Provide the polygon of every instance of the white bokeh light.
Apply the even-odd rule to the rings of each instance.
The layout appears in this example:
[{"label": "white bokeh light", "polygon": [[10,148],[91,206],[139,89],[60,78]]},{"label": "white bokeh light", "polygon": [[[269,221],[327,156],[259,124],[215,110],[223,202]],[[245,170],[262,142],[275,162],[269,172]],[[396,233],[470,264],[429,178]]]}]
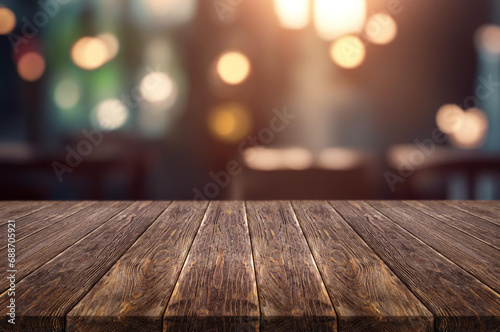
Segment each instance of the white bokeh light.
[{"label": "white bokeh light", "polygon": [[164,106],[171,106],[175,101],[177,94],[177,88],[176,84],[169,75],[163,72],[151,72],[144,77],[141,82],[140,89],[142,95],[145,100],[151,103],[157,103],[164,102],[169,104]]},{"label": "white bokeh light", "polygon": [[104,130],[108,131],[115,130],[121,127],[125,124],[127,120],[129,115],[129,111],[125,105],[121,101],[117,99],[108,99],[98,104],[95,110],[95,119],[99,127]]}]

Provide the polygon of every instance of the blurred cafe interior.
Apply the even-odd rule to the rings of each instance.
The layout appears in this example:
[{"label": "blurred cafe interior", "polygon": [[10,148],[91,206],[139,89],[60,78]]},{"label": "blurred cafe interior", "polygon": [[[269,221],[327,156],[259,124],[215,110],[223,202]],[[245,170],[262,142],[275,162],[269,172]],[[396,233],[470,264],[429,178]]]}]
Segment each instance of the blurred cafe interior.
[{"label": "blurred cafe interior", "polygon": [[500,199],[500,2],[496,0],[457,1],[453,0],[107,0],[0,0],[0,200],[17,200],[250,199]]}]

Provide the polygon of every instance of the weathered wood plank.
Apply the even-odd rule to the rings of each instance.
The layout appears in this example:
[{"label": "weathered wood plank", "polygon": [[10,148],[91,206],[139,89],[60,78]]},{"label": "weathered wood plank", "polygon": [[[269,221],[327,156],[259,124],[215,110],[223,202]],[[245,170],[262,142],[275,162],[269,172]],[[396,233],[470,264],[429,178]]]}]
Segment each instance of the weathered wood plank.
[{"label": "weathered wood plank", "polygon": [[171,297],[164,315],[164,331],[192,331],[213,328],[218,331],[258,330],[259,306],[248,226],[243,202],[211,202],[187,258]]},{"label": "weathered wood plank", "polygon": [[401,202],[392,201],[394,202],[370,202],[369,204],[376,208],[380,212],[446,257],[498,292],[500,292],[500,251],[448,225],[437,220],[425,213]]},{"label": "weathered wood plank", "polygon": [[437,219],[438,220],[472,236],[479,240],[484,242],[500,250],[500,227],[475,216],[436,201],[424,201],[420,202],[414,201],[407,201],[406,204],[415,208]]},{"label": "weathered wood plank", "polygon": [[314,330],[337,331],[336,314],[312,255],[289,202],[266,202],[247,202],[247,214],[253,250],[261,314],[261,329],[265,331],[299,331],[307,329]]},{"label": "weathered wood plank", "polygon": [[498,210],[500,210],[500,200],[496,200],[494,201],[478,201],[482,204],[484,204]]},{"label": "weathered wood plank", "polygon": [[[126,209],[86,236],[62,253],[19,282],[16,288],[16,328],[25,330],[48,331],[63,331],[65,327],[65,316],[92,287],[163,211],[168,206],[168,202],[136,202]],[[0,315],[5,317],[9,300],[8,292],[4,292],[0,297]],[[0,323],[0,329],[6,329],[10,326],[4,318]]]},{"label": "weathered wood plank", "polygon": [[0,201],[0,211],[4,210],[6,208],[14,206],[19,205],[23,202],[19,201]]},{"label": "weathered wood plank", "polygon": [[[53,258],[114,216],[132,203],[128,202],[98,202],[79,211],[74,214],[31,235],[15,242],[16,254],[16,260],[19,268],[16,275],[17,282]],[[0,284],[0,293],[5,291],[8,287],[8,280],[3,278]],[[8,270],[7,265],[7,260],[1,260],[0,265],[4,271]],[[0,257],[7,257],[7,248],[0,249]]]},{"label": "weathered wood plank", "polygon": [[433,316],[413,293],[401,281],[327,202],[309,201],[297,201],[292,203],[305,236],[310,246],[319,269],[338,315],[339,325],[339,330],[352,331],[432,331],[434,327]]},{"label": "weathered wood plank", "polygon": [[176,202],[170,205],[167,209],[119,260],[67,316],[67,331],[161,331],[162,325],[162,316],[197,231],[207,207],[208,202]]},{"label": "weathered wood plank", "polygon": [[[74,214],[91,205],[95,204],[95,202],[86,201],[76,202],[67,201],[65,202],[58,202],[53,205],[25,216],[18,219],[16,219],[15,227],[16,231],[16,242],[17,242],[43,229],[59,222],[65,218]],[[7,245],[7,232],[0,232],[0,249],[5,249]],[[1,228],[7,228],[6,225]]]},{"label": "weathered wood plank", "polygon": [[439,331],[462,330],[478,330],[492,331],[497,329],[500,325],[500,296],[490,288],[425,244],[401,227],[364,202],[331,202],[332,205],[348,223],[379,256],[431,311],[435,317],[435,328]]},{"label": "weathered wood plank", "polygon": [[495,225],[500,226],[500,211],[490,205],[484,204],[484,202],[472,201],[446,201],[444,203],[458,209],[481,218],[495,224]]},{"label": "weathered wood plank", "polygon": [[57,202],[39,201],[29,201],[25,202],[14,202],[0,211],[0,226],[7,224],[8,220],[17,220],[17,219],[43,209],[57,204]]}]

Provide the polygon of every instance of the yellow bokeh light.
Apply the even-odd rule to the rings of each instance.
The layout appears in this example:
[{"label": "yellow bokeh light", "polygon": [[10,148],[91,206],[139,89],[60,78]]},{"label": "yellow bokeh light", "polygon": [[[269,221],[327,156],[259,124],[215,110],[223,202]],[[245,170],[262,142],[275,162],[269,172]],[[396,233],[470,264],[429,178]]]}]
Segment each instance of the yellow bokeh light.
[{"label": "yellow bokeh light", "polygon": [[128,118],[129,112],[127,108],[120,100],[116,99],[110,99],[102,102],[96,107],[95,112],[95,116],[98,125],[101,129],[111,131],[119,128],[123,126]]},{"label": "yellow bokeh light", "polygon": [[32,82],[38,80],[43,74],[45,70],[45,61],[43,57],[39,54],[34,52],[30,52],[23,55],[19,60],[17,66],[18,72],[21,78],[27,81]]},{"label": "yellow bokeh light", "polygon": [[212,111],[208,119],[208,125],[211,133],[217,138],[223,141],[230,142],[235,142],[241,140],[249,134],[252,123],[249,113],[243,106],[235,103],[231,103],[229,104],[224,104],[219,106]]},{"label": "yellow bokeh light", "polygon": [[345,36],[332,43],[330,50],[330,55],[333,61],[339,66],[343,68],[350,69],[356,68],[362,64],[365,58],[366,54],[366,50],[364,45],[360,38],[353,36]]},{"label": "yellow bokeh light", "polygon": [[316,0],[314,7],[314,22],[316,30],[320,37],[326,40],[332,40],[346,34],[361,32],[364,26],[366,15],[366,5],[365,0]]},{"label": "yellow bokeh light", "polygon": [[463,118],[458,129],[451,135],[452,141],[455,145],[462,148],[469,149],[480,147],[483,143],[485,139],[488,128],[488,120],[486,114],[482,110],[475,108],[467,110],[464,114]]},{"label": "yellow bokeh light", "polygon": [[161,72],[152,72],[144,77],[141,82],[140,89],[142,95],[145,100],[152,103],[156,103],[161,102],[170,101],[169,104],[171,104],[175,101],[177,93],[177,89],[175,84],[168,74]]},{"label": "yellow bokeh light", "polygon": [[71,52],[71,56],[74,63],[79,67],[83,69],[89,70],[93,70],[98,68],[108,61],[109,57],[108,49],[105,43],[101,39],[94,37],[83,37],[76,42],[73,47]]},{"label": "yellow bokeh light", "polygon": [[55,89],[54,95],[54,99],[56,103],[60,108],[65,109],[69,109],[75,106],[79,102],[80,98],[80,90],[76,82],[70,79],[65,79],[58,83]]},{"label": "yellow bokeh light", "polygon": [[10,33],[15,28],[16,22],[16,17],[14,13],[8,8],[4,7],[0,7],[0,35],[5,35]]},{"label": "yellow bokeh light", "polygon": [[436,115],[436,123],[438,127],[442,132],[447,134],[451,134],[457,131],[460,127],[464,118],[464,113],[462,109],[458,105],[452,104],[446,104],[441,107],[438,111]]},{"label": "yellow bokeh light", "polygon": [[370,17],[365,27],[365,32],[367,37],[369,41],[375,44],[383,45],[388,44],[393,41],[396,37],[397,33],[397,25],[394,19],[390,15],[383,13],[379,13]]},{"label": "yellow bokeh light", "polygon": [[226,52],[220,56],[217,62],[216,69],[219,76],[225,83],[232,85],[236,85],[241,83],[246,80],[250,73],[251,68],[249,59],[243,54],[239,52],[234,51],[230,52]]},{"label": "yellow bokeh light", "polygon": [[274,7],[277,15],[279,19],[280,23],[283,28],[292,29],[301,29],[307,26],[309,22],[309,16],[310,0],[274,0]]}]

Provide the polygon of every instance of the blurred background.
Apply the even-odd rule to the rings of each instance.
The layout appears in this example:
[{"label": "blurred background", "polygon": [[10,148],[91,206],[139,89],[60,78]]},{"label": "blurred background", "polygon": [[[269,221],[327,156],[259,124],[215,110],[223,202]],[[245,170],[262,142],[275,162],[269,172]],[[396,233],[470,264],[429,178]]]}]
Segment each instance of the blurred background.
[{"label": "blurred background", "polygon": [[500,2],[493,0],[459,1],[361,0],[0,0],[0,199],[415,199],[500,199],[500,25]]}]

